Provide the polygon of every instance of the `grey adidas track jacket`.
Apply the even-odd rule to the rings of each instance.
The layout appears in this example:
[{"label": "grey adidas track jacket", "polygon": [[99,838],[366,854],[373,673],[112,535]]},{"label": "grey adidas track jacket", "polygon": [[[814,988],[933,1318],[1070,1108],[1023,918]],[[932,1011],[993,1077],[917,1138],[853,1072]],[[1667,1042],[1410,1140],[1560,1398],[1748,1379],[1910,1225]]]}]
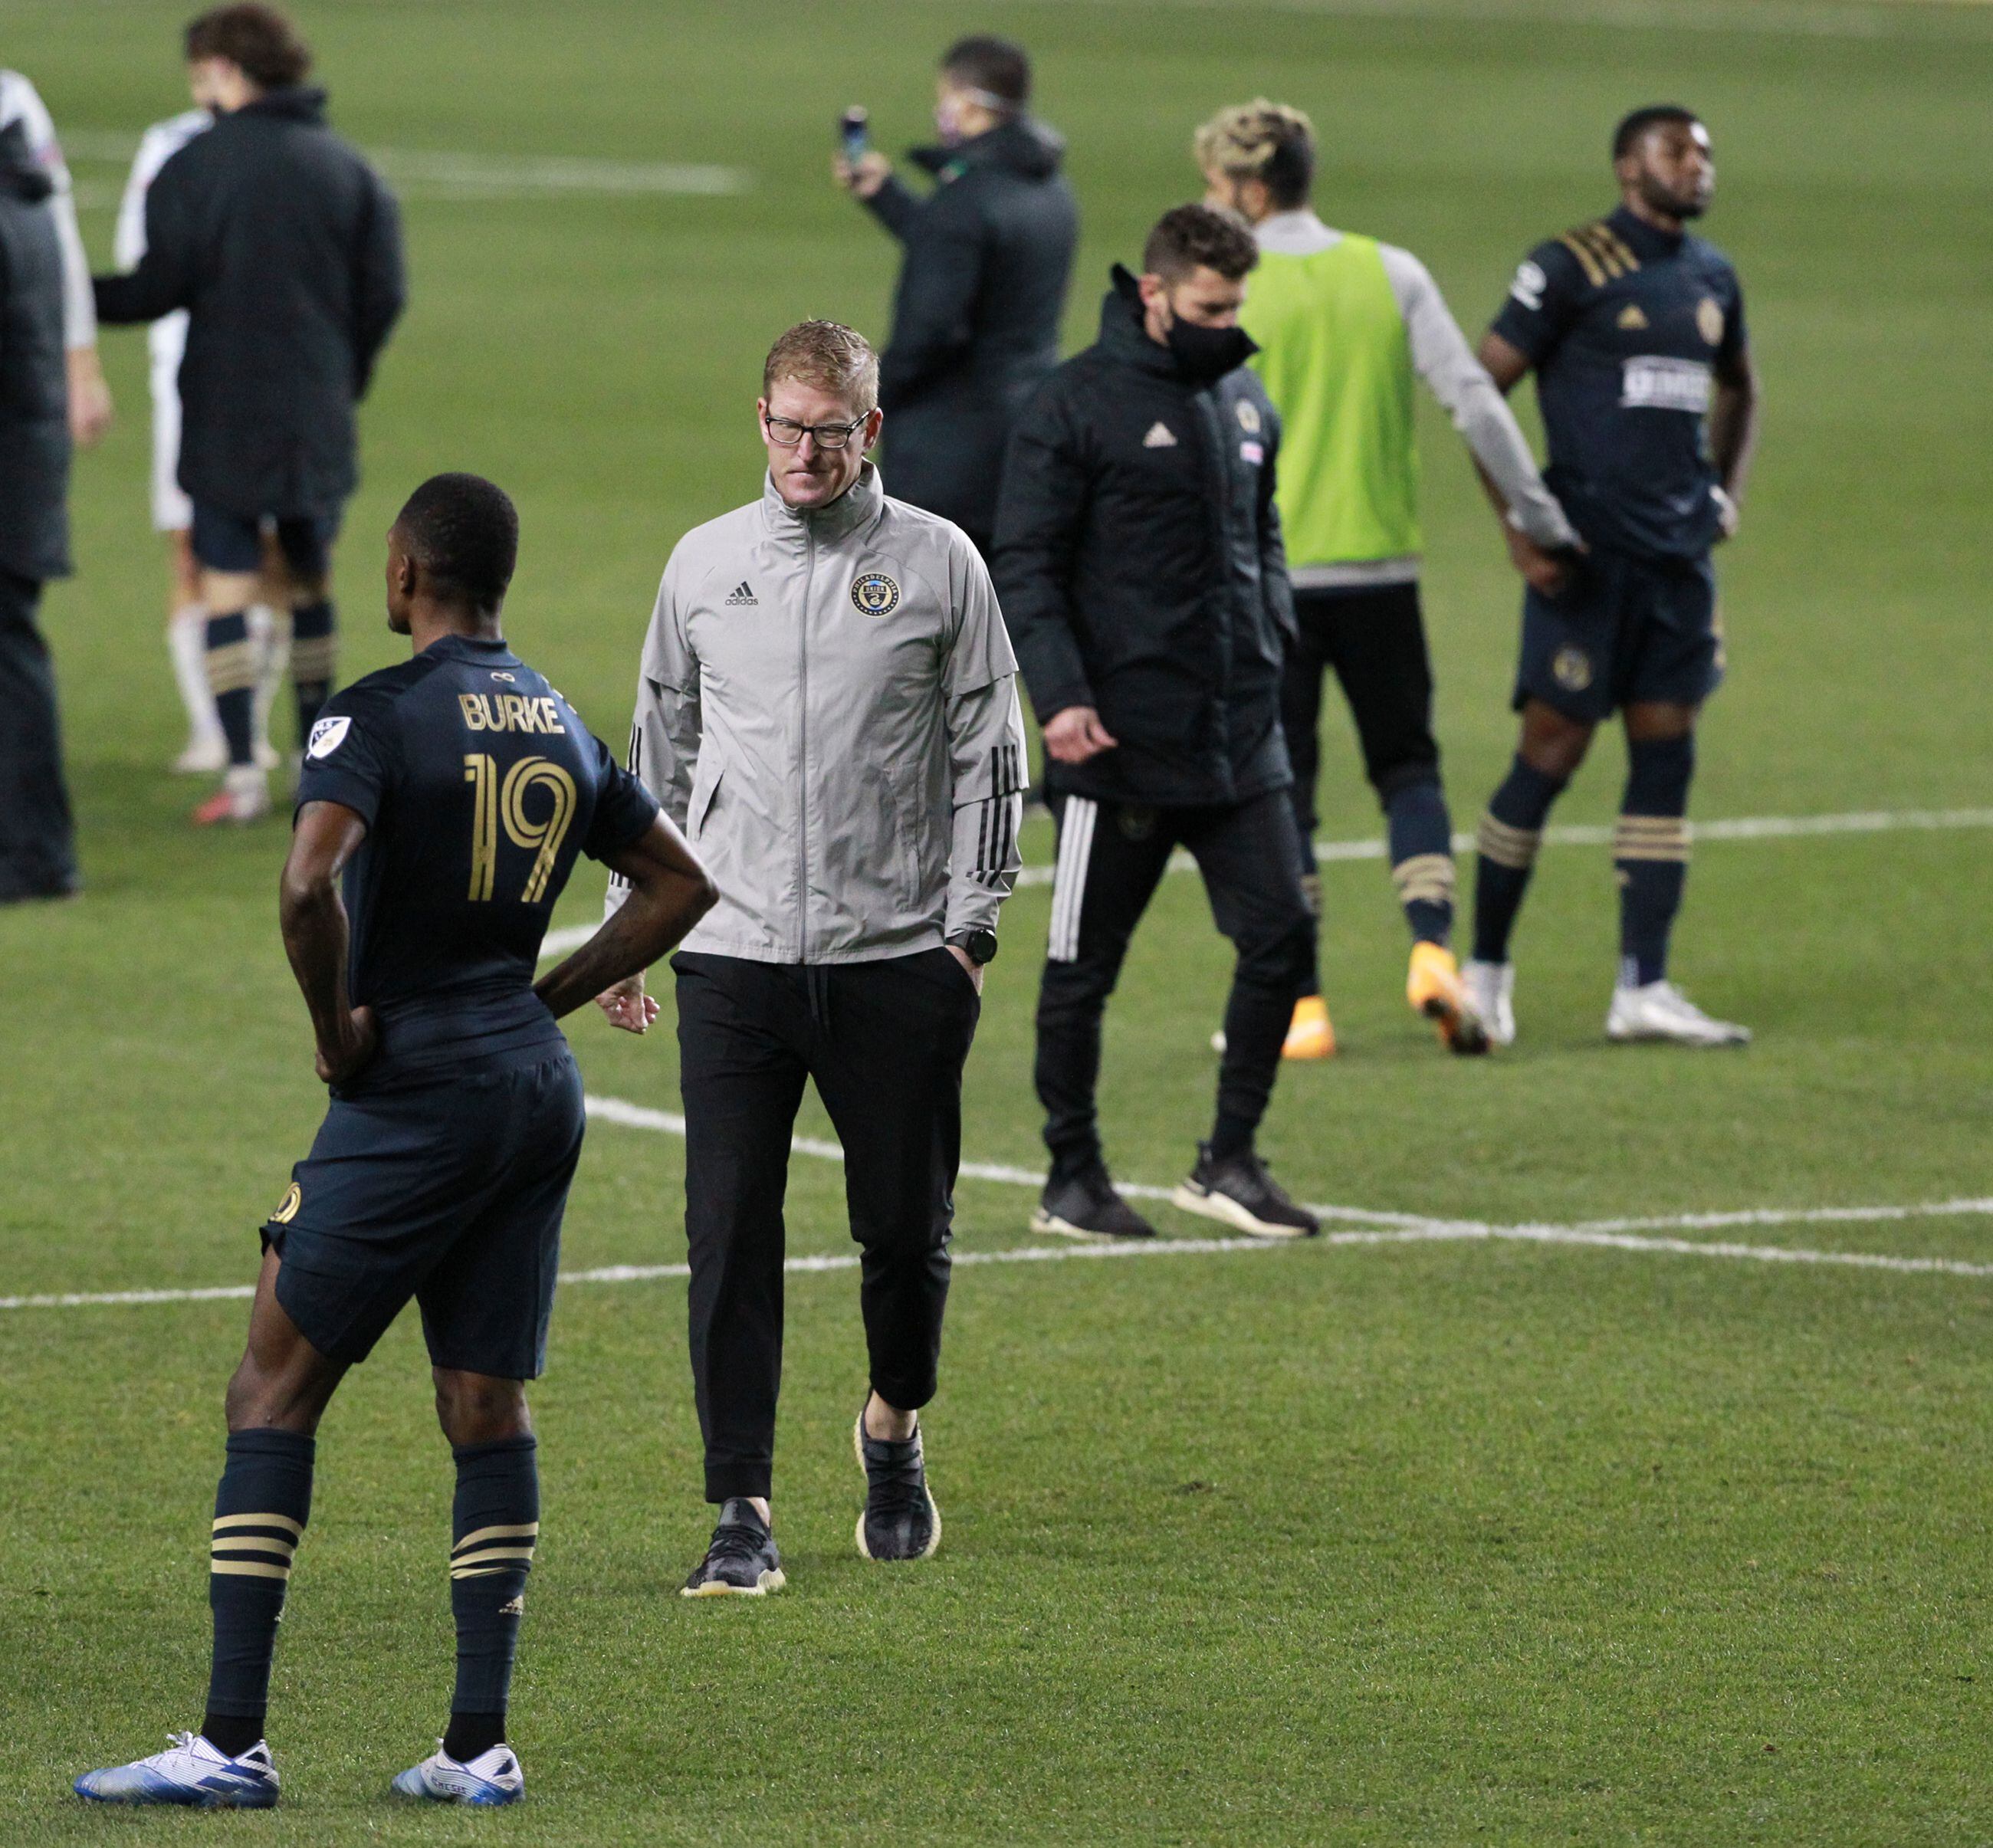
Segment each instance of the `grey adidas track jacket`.
[{"label": "grey adidas track jacket", "polygon": [[[908,955],[995,922],[1021,864],[1017,842],[1027,772],[1014,658],[986,569],[966,535],[950,523],[887,496],[870,463],[851,490],[826,508],[792,511],[767,481],[761,499],[685,535],[667,565],[643,653],[629,764],[686,833],[720,890],[719,904],[685,940],[685,950],[770,962],[851,963]],[[612,881],[612,910],[626,893]]]}]

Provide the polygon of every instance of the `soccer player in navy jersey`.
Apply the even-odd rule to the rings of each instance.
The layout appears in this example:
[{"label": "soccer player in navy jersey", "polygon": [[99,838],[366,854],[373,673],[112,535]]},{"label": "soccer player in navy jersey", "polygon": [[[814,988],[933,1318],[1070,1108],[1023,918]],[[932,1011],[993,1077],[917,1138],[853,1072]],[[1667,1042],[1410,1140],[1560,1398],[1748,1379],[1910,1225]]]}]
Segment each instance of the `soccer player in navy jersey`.
[{"label": "soccer player in navy jersey", "polygon": [[[582,1082],[556,1020],[663,955],[714,902],[712,883],[655,801],[501,636],[499,613],[516,557],[517,516],[503,492],[475,476],[446,474],[416,490],[388,536],[389,627],[412,639],[412,659],[363,678],[330,702],[310,734],[280,900],[284,940],[311,1019],[331,1105],[315,1143],[268,1221],[246,1354],[227,1390],[227,1455],[215,1504],[210,1583],[215,1643],[206,1719],[163,1754],[77,1779],[79,1795],[104,1802],[262,1809],[277,1802],[278,1778],[264,1735],[268,1679],[289,1572],[309,1515],[316,1426],[346,1370],[365,1356],[411,1297],[420,1305],[441,1423],[457,1465],[450,1584],[458,1641],[456,1691],[440,1750],[393,1781],[405,1795],[489,1805],[516,1800],[524,1779],[504,1736],[507,1691],[539,1518],[535,1444],[522,1383],[542,1371],[563,1209],[583,1136]],[[629,881],[631,896],[587,944],[535,983],[536,959],[552,908],[583,852]]]},{"label": "soccer player in navy jersey", "polygon": [[1514,705],[1523,717],[1516,757],[1480,824],[1473,959],[1461,972],[1475,1008],[1497,1045],[1514,1038],[1509,939],[1550,808],[1584,758],[1597,725],[1617,709],[1628,737],[1629,771],[1613,852],[1620,887],[1622,966],[1605,1025],[1609,1037],[1709,1046],[1745,1043],[1747,1030],[1708,1016],[1667,979],[1667,951],[1690,856],[1687,811],[1697,712],[1722,678],[1722,646],[1711,549],[1733,533],[1757,424],[1758,397],[1738,275],[1726,257],[1687,229],[1710,204],[1716,176],[1708,131],[1690,110],[1662,104],[1633,111],[1618,125],[1612,148],[1622,203],[1609,215],[1540,245],[1522,265],[1479,357],[1504,392],[1533,368],[1551,458],[1543,478],[1584,541],[1581,555],[1552,556],[1512,529],[1509,543],[1528,582]]}]

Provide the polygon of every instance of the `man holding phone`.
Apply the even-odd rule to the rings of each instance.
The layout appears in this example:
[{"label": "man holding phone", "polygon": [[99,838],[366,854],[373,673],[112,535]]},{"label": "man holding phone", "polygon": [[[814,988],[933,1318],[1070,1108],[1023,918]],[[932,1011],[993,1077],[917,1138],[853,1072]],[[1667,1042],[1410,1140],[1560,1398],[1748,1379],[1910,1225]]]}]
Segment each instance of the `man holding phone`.
[{"label": "man holding phone", "polygon": [[1063,139],[1029,115],[1030,63],[1020,47],[997,37],[975,36],[959,39],[942,57],[937,80],[937,145],[914,149],[909,158],[935,176],[935,190],[923,200],[899,182],[886,157],[870,149],[863,111],[846,111],[833,174],[904,246],[890,337],[880,356],[880,405],[892,422],[884,461],[894,496],[953,521],[988,555],[1002,463],[1013,418],[1058,364],[1058,333],[1077,240],[1077,207],[1061,170]]}]

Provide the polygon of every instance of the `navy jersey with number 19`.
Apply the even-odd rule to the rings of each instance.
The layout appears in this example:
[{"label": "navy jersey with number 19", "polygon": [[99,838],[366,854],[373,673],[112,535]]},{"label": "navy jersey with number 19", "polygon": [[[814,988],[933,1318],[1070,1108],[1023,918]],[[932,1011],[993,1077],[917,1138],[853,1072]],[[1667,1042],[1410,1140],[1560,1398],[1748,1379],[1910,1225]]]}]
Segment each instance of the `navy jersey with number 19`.
[{"label": "navy jersey with number 19", "polygon": [[563,1037],[532,989],[542,937],[579,853],[601,859],[632,842],[651,825],[658,805],[544,678],[499,642],[453,635],[347,688],[329,702],[312,733],[297,802],[334,801],[361,815],[368,834],[344,873],[344,893],[350,922],[350,999],[375,1009],[381,1037],[379,1054],[345,1091],[374,1090],[400,1080],[532,1061]]}]

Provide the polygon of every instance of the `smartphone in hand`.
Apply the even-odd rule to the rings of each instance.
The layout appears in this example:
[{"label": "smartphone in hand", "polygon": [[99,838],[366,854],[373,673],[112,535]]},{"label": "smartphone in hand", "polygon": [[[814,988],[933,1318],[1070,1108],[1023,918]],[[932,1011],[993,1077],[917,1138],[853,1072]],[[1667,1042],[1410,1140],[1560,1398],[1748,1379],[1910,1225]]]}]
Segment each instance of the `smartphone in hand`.
[{"label": "smartphone in hand", "polygon": [[839,131],[843,157],[854,166],[870,151],[869,111],[863,106],[854,106],[846,110],[840,118]]}]

